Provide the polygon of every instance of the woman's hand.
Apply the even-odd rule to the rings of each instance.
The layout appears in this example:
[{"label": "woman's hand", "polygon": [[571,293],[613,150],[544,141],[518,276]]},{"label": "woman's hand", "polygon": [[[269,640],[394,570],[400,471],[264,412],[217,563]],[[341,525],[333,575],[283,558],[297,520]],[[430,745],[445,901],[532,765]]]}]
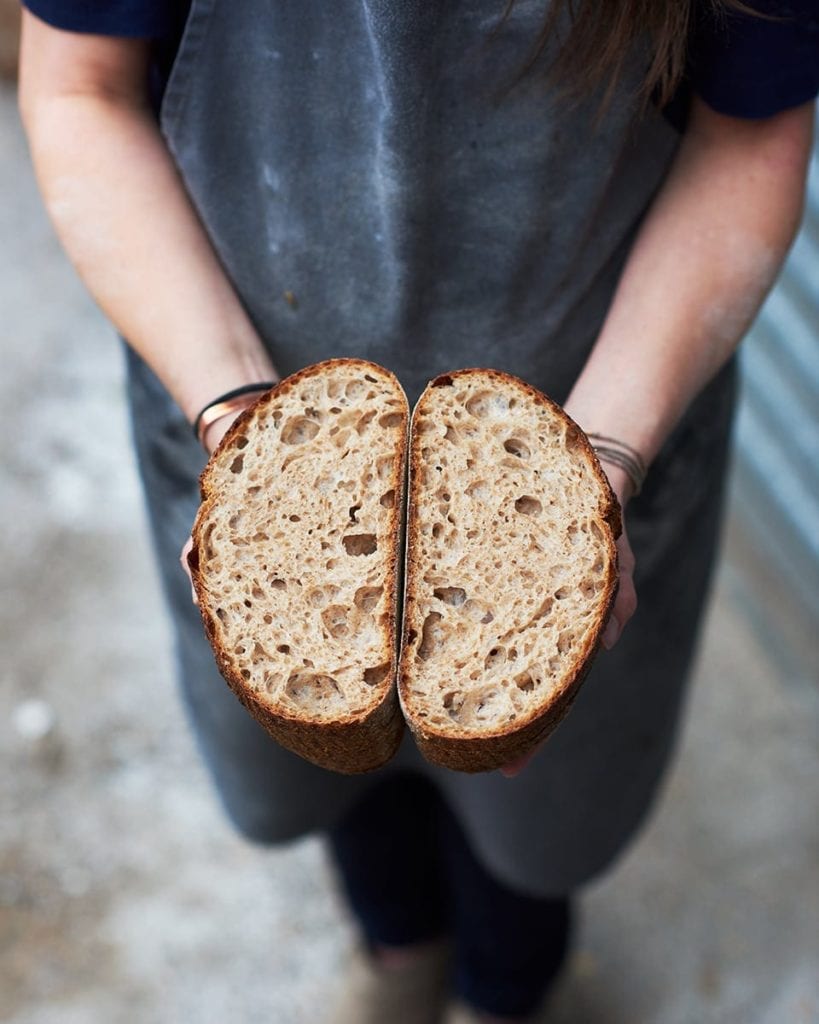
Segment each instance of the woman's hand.
[{"label": "woman's hand", "polygon": [[[242,410],[235,412],[220,418],[206,428],[203,435],[203,444],[208,454],[211,455]],[[190,583],[193,604],[198,605],[198,600],[193,583],[188,558],[193,546],[192,536],[189,535],[180,554],[180,564]],[[257,399],[259,395],[251,395],[248,399],[248,405]]]},{"label": "woman's hand", "polygon": [[602,465],[620,505],[622,517],[622,532],[617,542],[618,565],[619,581],[617,594],[601,641],[604,649],[611,650],[617,642],[625,626],[636,610],[637,598],[634,581],[635,558],[628,539],[626,524],[626,507],[634,491],[634,484],[626,472],[619,467],[603,462]]}]

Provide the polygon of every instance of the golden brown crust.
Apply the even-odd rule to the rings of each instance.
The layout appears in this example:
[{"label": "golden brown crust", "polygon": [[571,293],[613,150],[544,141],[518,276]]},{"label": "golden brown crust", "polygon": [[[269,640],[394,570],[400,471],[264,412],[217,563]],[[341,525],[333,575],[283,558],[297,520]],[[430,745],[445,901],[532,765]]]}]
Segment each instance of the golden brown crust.
[{"label": "golden brown crust", "polygon": [[[392,373],[369,361],[345,358],[329,360],[310,366],[283,380],[240,414],[220,442],[200,478],[202,501],[192,531],[193,546],[189,562],[205,630],[221,673],[230,687],[245,707],[281,745],[323,768],[344,773],[354,773],[374,770],[389,761],[400,744],[404,726],[395,688],[397,661],[399,578],[399,561],[402,544],[405,473],[409,411],[403,390]],[[220,637],[221,628],[214,613],[201,564],[204,530],[214,503],[219,500],[213,481],[216,467],[244,431],[251,429],[253,420],[307,379],[345,368],[370,372],[390,381],[403,399],[403,442],[396,450],[388,485],[395,489],[395,500],[391,509],[385,511],[388,520],[386,534],[396,538],[384,583],[385,590],[392,595],[384,634],[383,659],[391,665],[385,681],[372,689],[381,691],[380,699],[365,711],[334,720],[311,721],[307,716],[272,707],[250,688]]]},{"label": "golden brown crust", "polygon": [[[405,579],[403,608],[402,647],[398,677],[399,694],[405,718],[423,755],[430,761],[441,766],[465,772],[477,772],[497,769],[524,755],[544,740],[567,714],[594,659],[617,589],[617,554],[615,541],[622,529],[619,505],[592,447],[581,428],[554,402],[525,381],[501,371],[479,368],[467,368],[436,377],[427,387],[413,410],[410,426],[410,440]],[[605,533],[611,569],[605,580],[599,603],[599,611],[584,645],[576,652],[574,670],[543,708],[529,717],[483,732],[477,736],[455,736],[414,715],[410,690],[413,668],[410,651],[421,624],[412,620],[418,597],[418,579],[412,557],[419,546],[418,483],[421,477],[420,436],[416,428],[419,413],[423,413],[425,401],[434,388],[453,385],[458,379],[476,374],[491,383],[515,387],[562,419],[574,436],[597,480],[602,494],[601,516],[608,529]]]}]

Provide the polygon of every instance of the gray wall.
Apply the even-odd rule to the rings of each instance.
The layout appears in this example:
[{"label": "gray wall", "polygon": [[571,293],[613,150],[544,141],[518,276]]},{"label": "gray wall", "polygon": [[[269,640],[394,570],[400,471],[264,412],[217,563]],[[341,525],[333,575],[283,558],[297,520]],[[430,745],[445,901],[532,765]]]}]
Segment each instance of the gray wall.
[{"label": "gray wall", "polygon": [[805,220],[782,275],[741,350],[743,388],[737,425],[735,511],[742,525],[819,629],[819,143],[813,155]]}]

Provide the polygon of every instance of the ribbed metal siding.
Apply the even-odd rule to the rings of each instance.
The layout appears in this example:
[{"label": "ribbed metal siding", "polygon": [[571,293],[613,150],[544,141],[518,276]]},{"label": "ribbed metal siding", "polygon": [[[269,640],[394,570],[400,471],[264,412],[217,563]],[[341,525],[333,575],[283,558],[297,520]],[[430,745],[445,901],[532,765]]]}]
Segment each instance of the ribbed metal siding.
[{"label": "ribbed metal siding", "polygon": [[819,143],[813,154],[805,221],[779,282],[766,303],[741,352],[743,387],[738,419],[736,464],[738,492],[737,514],[819,627]]}]

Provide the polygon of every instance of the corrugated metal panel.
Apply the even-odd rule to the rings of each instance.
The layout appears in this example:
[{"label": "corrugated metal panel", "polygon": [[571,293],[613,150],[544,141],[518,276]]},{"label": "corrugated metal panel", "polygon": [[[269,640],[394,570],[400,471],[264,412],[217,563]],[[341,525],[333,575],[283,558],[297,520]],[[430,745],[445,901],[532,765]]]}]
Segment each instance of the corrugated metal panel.
[{"label": "corrugated metal panel", "polygon": [[779,282],[766,303],[741,352],[743,387],[737,426],[736,474],[740,501],[736,503],[737,515],[813,620],[819,625],[819,144],[812,159],[805,221]]}]

